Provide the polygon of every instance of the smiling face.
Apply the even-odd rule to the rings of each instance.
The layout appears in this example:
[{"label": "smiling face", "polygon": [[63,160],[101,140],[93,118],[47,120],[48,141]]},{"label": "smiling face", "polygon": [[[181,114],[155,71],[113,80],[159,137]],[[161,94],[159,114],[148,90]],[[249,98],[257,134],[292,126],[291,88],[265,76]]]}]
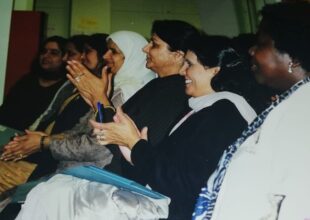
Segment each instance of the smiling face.
[{"label": "smiling face", "polygon": [[108,50],[103,56],[103,58],[107,64],[107,65],[110,69],[110,72],[114,74],[116,74],[119,70],[123,64],[125,60],[125,56],[124,55],[120,49],[115,43],[112,39],[109,39],[107,43],[107,46]]},{"label": "smiling face", "polygon": [[191,96],[193,97],[197,97],[212,93],[214,92],[214,91],[211,86],[211,81],[214,76],[218,73],[220,67],[216,67],[210,68],[202,65],[197,58],[196,54],[191,51],[186,52],[185,61],[185,69],[186,69],[184,74],[180,74],[185,76],[185,90],[186,94]]},{"label": "smiling face", "polygon": [[146,53],[147,57],[146,67],[152,70],[157,73],[161,77],[163,77],[168,75],[177,73],[181,68],[184,60],[184,55],[182,52],[178,51],[170,51],[169,49],[169,45],[159,37],[155,34],[153,34],[151,39],[149,43],[142,49]]},{"label": "smiling face", "polygon": [[84,47],[84,49],[81,60],[82,60],[82,62],[88,69],[92,71],[96,70],[97,67],[99,63],[98,52],[93,48],[86,44]]},{"label": "smiling face", "polygon": [[251,48],[249,52],[252,57],[252,69],[258,82],[266,85],[276,89],[285,90],[289,88],[292,84],[291,79],[293,75],[288,72],[289,63],[292,61],[288,54],[284,53],[280,53],[274,46],[274,43],[270,36],[263,33],[261,33],[258,38],[257,45]]}]

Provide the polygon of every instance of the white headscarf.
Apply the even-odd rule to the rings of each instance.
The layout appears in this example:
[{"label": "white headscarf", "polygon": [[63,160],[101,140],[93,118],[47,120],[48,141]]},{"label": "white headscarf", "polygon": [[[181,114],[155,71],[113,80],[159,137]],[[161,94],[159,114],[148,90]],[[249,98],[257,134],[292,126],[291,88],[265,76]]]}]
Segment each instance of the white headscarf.
[{"label": "white headscarf", "polygon": [[124,55],[125,57],[124,63],[116,74],[114,78],[114,93],[120,90],[122,91],[124,101],[125,101],[152,79],[156,77],[156,74],[150,70],[146,68],[146,54],[141,50],[147,43],[146,39],[138,33],[130,31],[118,31],[108,36],[107,40],[110,39],[117,45]]}]

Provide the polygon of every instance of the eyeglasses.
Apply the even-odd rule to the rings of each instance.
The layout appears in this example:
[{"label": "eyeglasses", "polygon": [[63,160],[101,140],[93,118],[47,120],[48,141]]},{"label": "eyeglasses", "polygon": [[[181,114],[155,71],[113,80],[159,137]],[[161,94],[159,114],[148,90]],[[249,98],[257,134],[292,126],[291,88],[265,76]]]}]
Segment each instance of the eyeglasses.
[{"label": "eyeglasses", "polygon": [[50,54],[52,56],[57,56],[61,55],[61,51],[57,49],[48,49],[44,48],[44,49],[40,51],[40,55]]}]

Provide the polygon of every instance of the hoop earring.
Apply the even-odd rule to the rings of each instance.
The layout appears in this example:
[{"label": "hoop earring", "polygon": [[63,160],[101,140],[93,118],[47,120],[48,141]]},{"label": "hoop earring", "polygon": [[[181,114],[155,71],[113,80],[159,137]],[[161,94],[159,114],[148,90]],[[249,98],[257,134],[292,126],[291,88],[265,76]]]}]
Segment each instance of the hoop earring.
[{"label": "hoop earring", "polygon": [[293,68],[293,63],[291,62],[290,61],[288,68],[288,73],[292,74],[293,73],[292,66]]}]

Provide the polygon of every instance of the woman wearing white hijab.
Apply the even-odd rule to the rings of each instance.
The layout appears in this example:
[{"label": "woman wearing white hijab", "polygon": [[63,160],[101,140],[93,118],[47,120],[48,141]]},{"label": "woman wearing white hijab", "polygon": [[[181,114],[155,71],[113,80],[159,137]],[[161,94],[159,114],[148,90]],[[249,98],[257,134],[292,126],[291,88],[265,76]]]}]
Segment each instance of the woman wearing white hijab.
[{"label": "woman wearing white hijab", "polygon": [[[99,101],[105,105],[111,105],[107,95],[109,88],[109,75],[114,76],[113,94],[111,100],[112,104],[116,107],[121,105],[149,81],[155,77],[154,73],[145,67],[146,55],[142,52],[142,48],[148,43],[142,36],[137,33],[129,31],[120,31],[112,34],[107,38],[108,50],[103,57],[108,65],[102,69],[102,79],[95,76],[85,67],[81,64],[75,61],[69,61],[67,68],[72,75],[77,74],[74,78],[68,74],[68,78],[77,88],[82,96],[89,91],[90,86],[96,85],[97,90],[92,92],[98,92]],[[27,156],[42,149],[49,149],[55,159],[60,161],[58,168],[61,169],[68,167],[84,164],[89,165],[91,164],[99,167],[103,167],[110,163],[112,158],[111,152],[107,149],[97,144],[92,139],[90,134],[91,129],[88,125],[89,118],[94,118],[94,112],[92,110],[79,120],[81,121],[72,129],[56,135],[48,136],[42,132],[33,132],[28,139],[23,140],[24,142],[19,149],[14,150],[19,152],[23,150],[23,155]],[[98,102],[90,103],[95,109]],[[111,74],[106,73],[109,67]],[[108,101],[101,101],[105,99]],[[102,94],[106,94],[104,97]]]},{"label": "woman wearing white hijab", "polygon": [[[68,77],[71,81],[79,90],[81,94],[92,107],[96,110],[98,101],[102,103],[106,106],[113,104],[114,108],[121,105],[126,101],[138,90],[156,76],[151,70],[146,68],[146,56],[141,49],[148,43],[143,36],[135,32],[129,31],[118,31],[108,36],[107,43],[108,50],[103,57],[107,65],[103,70],[102,75],[103,84],[98,78],[93,77],[85,67],[79,63],[75,62],[68,62],[69,64],[67,68],[69,72]],[[111,104],[108,98],[111,92],[110,91],[109,84],[112,76],[114,77],[113,82],[113,92],[111,99]],[[91,92],[92,101],[88,100],[89,94]]]},{"label": "woman wearing white hijab", "polygon": [[[108,47],[112,40],[121,50],[125,57],[124,63],[118,71],[114,78],[114,90],[113,94],[112,101],[115,107],[117,106],[115,102],[116,102],[115,97],[121,93],[123,103],[131,97],[137,90],[137,88],[141,88],[143,86],[149,81],[154,78],[154,74],[151,70],[146,68],[146,58],[145,53],[141,50],[148,42],[140,35],[134,32],[128,31],[119,31],[112,34],[108,37]],[[107,57],[108,51],[105,57]],[[109,66],[109,63],[106,64]]]}]

